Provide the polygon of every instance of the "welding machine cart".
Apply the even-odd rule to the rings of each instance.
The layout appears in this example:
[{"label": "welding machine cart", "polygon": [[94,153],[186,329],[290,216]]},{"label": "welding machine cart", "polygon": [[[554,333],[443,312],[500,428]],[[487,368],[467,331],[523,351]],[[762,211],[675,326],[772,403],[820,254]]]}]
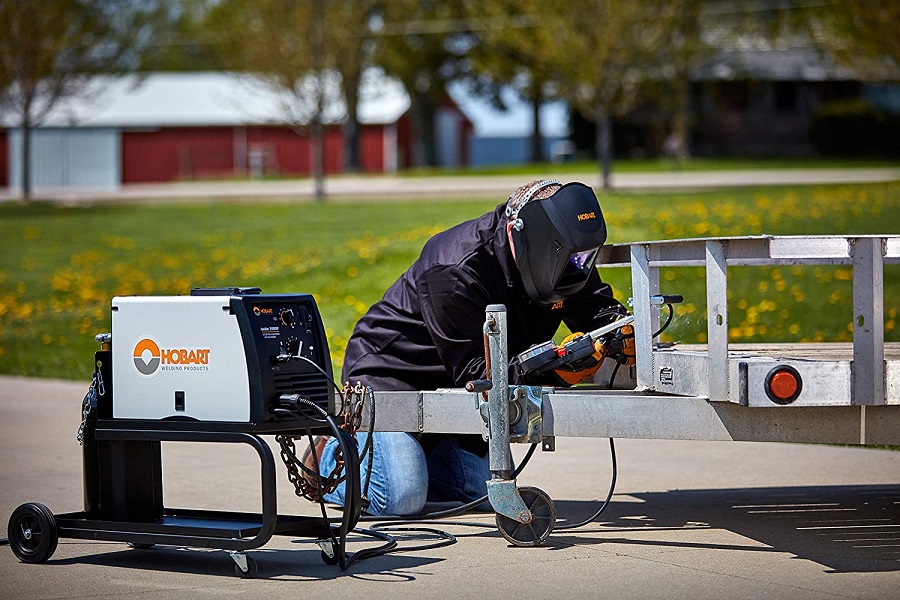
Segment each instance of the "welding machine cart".
[{"label": "welding machine cart", "polygon": [[[103,342],[95,357],[95,377],[86,400],[81,431],[83,462],[84,511],[55,515],[43,504],[29,502],[18,507],[9,518],[9,538],[14,554],[25,563],[45,562],[54,554],[59,537],[126,542],[134,548],[148,548],[158,544],[230,550],[238,576],[254,577],[258,566],[244,551],[265,545],[273,535],[316,538],[322,550],[322,560],[335,565],[335,530],[324,518],[277,515],[275,462],[270,447],[260,436],[274,434],[334,433],[322,420],[284,409],[284,399],[301,397],[334,415],[330,356],[321,320],[312,295],[262,295],[257,288],[193,290],[191,296],[113,298],[113,332],[97,338]],[[163,504],[161,442],[245,443],[255,449],[260,461],[262,513],[251,513],[167,508]],[[355,526],[361,513],[359,469],[352,438],[344,433],[338,438],[349,461],[345,470],[348,504],[340,527],[344,534]],[[210,392],[214,378],[224,379],[227,385]]]}]

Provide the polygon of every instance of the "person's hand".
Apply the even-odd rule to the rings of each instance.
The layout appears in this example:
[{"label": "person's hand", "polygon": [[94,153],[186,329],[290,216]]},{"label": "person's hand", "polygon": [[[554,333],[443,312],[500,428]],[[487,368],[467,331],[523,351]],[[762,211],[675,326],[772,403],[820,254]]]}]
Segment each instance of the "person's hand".
[{"label": "person's hand", "polygon": [[[573,365],[573,369],[555,369],[554,372],[560,379],[568,385],[574,385],[591,379],[600,367],[606,356],[606,348],[601,340],[598,340],[593,343],[594,352],[589,356],[580,360],[577,365]],[[567,343],[583,335],[582,333],[572,333],[563,340],[563,346]]]}]

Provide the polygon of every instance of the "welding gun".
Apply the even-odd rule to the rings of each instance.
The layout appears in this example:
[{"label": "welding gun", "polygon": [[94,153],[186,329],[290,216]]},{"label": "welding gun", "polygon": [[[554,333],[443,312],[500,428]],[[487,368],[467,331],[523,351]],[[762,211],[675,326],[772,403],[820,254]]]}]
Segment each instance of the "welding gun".
[{"label": "welding gun", "polygon": [[560,345],[550,341],[536,345],[517,356],[516,361],[525,375],[532,373],[542,373],[552,370],[577,371],[591,367],[597,364],[595,343],[600,341],[614,356],[623,344],[619,333],[622,328],[629,326],[635,318],[629,315],[585,334],[576,336]]}]

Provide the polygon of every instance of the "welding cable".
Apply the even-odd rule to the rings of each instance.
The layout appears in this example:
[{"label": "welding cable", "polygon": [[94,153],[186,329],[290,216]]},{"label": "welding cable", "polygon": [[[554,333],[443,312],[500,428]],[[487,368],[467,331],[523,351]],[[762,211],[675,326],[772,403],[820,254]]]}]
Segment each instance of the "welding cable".
[{"label": "welding cable", "polygon": [[[395,532],[413,532],[433,534],[438,537],[438,541],[412,546],[400,546],[383,550],[379,548],[371,549],[364,558],[398,552],[409,552],[433,549],[448,546],[456,543],[457,539],[454,535],[439,529],[420,526],[424,524],[433,524],[488,528],[492,529],[497,526],[492,523],[452,521],[441,520],[447,518],[461,515],[478,507],[488,500],[488,495],[454,508],[417,515],[402,516],[396,515],[364,515],[359,518],[361,522],[376,522],[368,529],[354,529],[354,532],[366,535],[372,533]],[[531,445],[520,465],[515,466],[510,477],[514,478],[525,468],[536,449],[537,443]],[[405,525],[416,525],[409,528]]]},{"label": "welding cable", "polygon": [[8,538],[0,538],[0,546],[9,545],[9,543],[10,543]]},{"label": "welding cable", "polygon": [[608,437],[610,446],[611,466],[612,473],[611,477],[611,481],[607,496],[597,511],[592,516],[585,520],[578,523],[559,525],[554,527],[554,531],[559,530],[569,530],[581,527],[593,522],[606,510],[609,505],[615,489],[617,476],[617,466],[614,439]]},{"label": "welding cable", "polygon": [[659,330],[654,333],[651,337],[651,339],[657,338],[660,334],[664,332],[670,324],[673,318],[674,310],[672,303],[666,303],[666,307],[668,308],[668,314],[665,323],[661,326]]},{"label": "welding cable", "polygon": [[[318,364],[306,357],[297,354],[290,357],[294,359],[302,360],[308,363],[318,370],[329,381],[336,391],[341,401],[341,406],[338,412],[343,412],[346,405],[346,400],[344,396],[342,388],[339,387],[332,377],[327,374]],[[369,453],[369,465],[366,475],[363,491],[364,497],[368,493],[373,451],[373,444],[370,434],[367,439],[362,450],[359,454],[361,463],[364,459],[365,455]],[[374,430],[375,413],[374,394],[370,386],[366,386],[368,392],[370,403],[370,432]],[[316,419],[319,423],[324,421]],[[313,450],[314,452],[314,445],[312,445]]]},{"label": "welding cable", "polygon": [[[329,530],[332,546],[337,554],[339,567],[345,571],[355,561],[385,553],[397,545],[396,540],[389,535],[378,532],[371,532],[364,534],[386,541],[381,547],[366,549],[350,554],[346,552],[347,535],[352,531],[356,531],[355,526],[359,519],[359,503],[360,489],[350,489],[351,478],[345,475],[345,501],[342,513],[341,523],[336,537],[327,514],[321,481],[317,478],[317,484],[319,488],[319,503],[324,521]],[[301,404],[317,412],[324,417],[336,438],[345,457],[345,469],[358,471],[359,465],[355,450],[346,439],[349,435],[338,427],[333,417],[318,405],[304,398],[298,398],[296,405],[298,412]],[[319,472],[318,456],[313,451],[314,467]],[[307,426],[306,430],[308,438],[312,443],[312,434]]]},{"label": "welding cable", "polygon": [[[324,522],[328,525],[333,549],[338,553],[338,564],[342,570],[346,570],[355,561],[386,553],[397,546],[397,542],[392,536],[378,532],[370,532],[353,528],[353,532],[380,539],[386,543],[381,546],[370,549],[364,549],[350,555],[346,554],[346,541],[347,531],[343,529],[344,517],[342,523],[340,540],[335,537],[333,528],[329,525],[331,521],[328,516],[324,498],[324,491],[320,481],[317,477],[317,484],[319,488],[319,504]],[[312,442],[312,434],[308,427],[306,431],[311,444]],[[346,518],[347,509],[351,503],[346,501],[344,508],[344,513]],[[347,463],[345,468],[355,468],[358,466]],[[319,468],[317,456],[314,461],[317,472]],[[349,448],[341,447],[342,451],[346,452]]]},{"label": "welding cable", "polygon": [[[405,522],[419,522],[430,521],[457,516],[467,513],[476,508],[488,500],[488,496],[485,495],[477,499],[456,507],[449,509],[416,515],[403,516],[399,515],[363,515],[359,521],[374,522],[388,522],[392,523]],[[517,467],[513,465],[514,468],[511,475],[511,479],[515,479],[527,465],[534,453],[538,444],[534,443],[530,447],[522,461]],[[460,523],[448,522],[448,524],[458,524]]]},{"label": "welding cable", "polygon": [[344,409],[344,405],[345,401],[342,388],[338,386],[334,379],[330,376],[314,361],[298,354],[296,355],[290,355],[291,359],[295,359],[304,361],[311,365],[321,373],[331,384],[337,392],[339,397],[341,400],[341,413]]}]

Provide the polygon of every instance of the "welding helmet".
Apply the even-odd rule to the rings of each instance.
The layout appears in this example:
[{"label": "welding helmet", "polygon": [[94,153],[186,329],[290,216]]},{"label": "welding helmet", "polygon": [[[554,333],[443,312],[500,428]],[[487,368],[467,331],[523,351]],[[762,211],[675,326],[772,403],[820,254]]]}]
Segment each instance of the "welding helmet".
[{"label": "welding helmet", "polygon": [[532,194],[516,207],[507,209],[507,217],[513,225],[511,235],[516,261],[526,292],[531,300],[542,305],[548,305],[561,301],[582,289],[594,267],[599,249],[605,243],[607,234],[605,222],[596,196],[590,187],[580,183],[571,183],[561,186],[551,196],[541,199],[533,199],[538,188],[561,184],[556,179],[537,183]]}]

